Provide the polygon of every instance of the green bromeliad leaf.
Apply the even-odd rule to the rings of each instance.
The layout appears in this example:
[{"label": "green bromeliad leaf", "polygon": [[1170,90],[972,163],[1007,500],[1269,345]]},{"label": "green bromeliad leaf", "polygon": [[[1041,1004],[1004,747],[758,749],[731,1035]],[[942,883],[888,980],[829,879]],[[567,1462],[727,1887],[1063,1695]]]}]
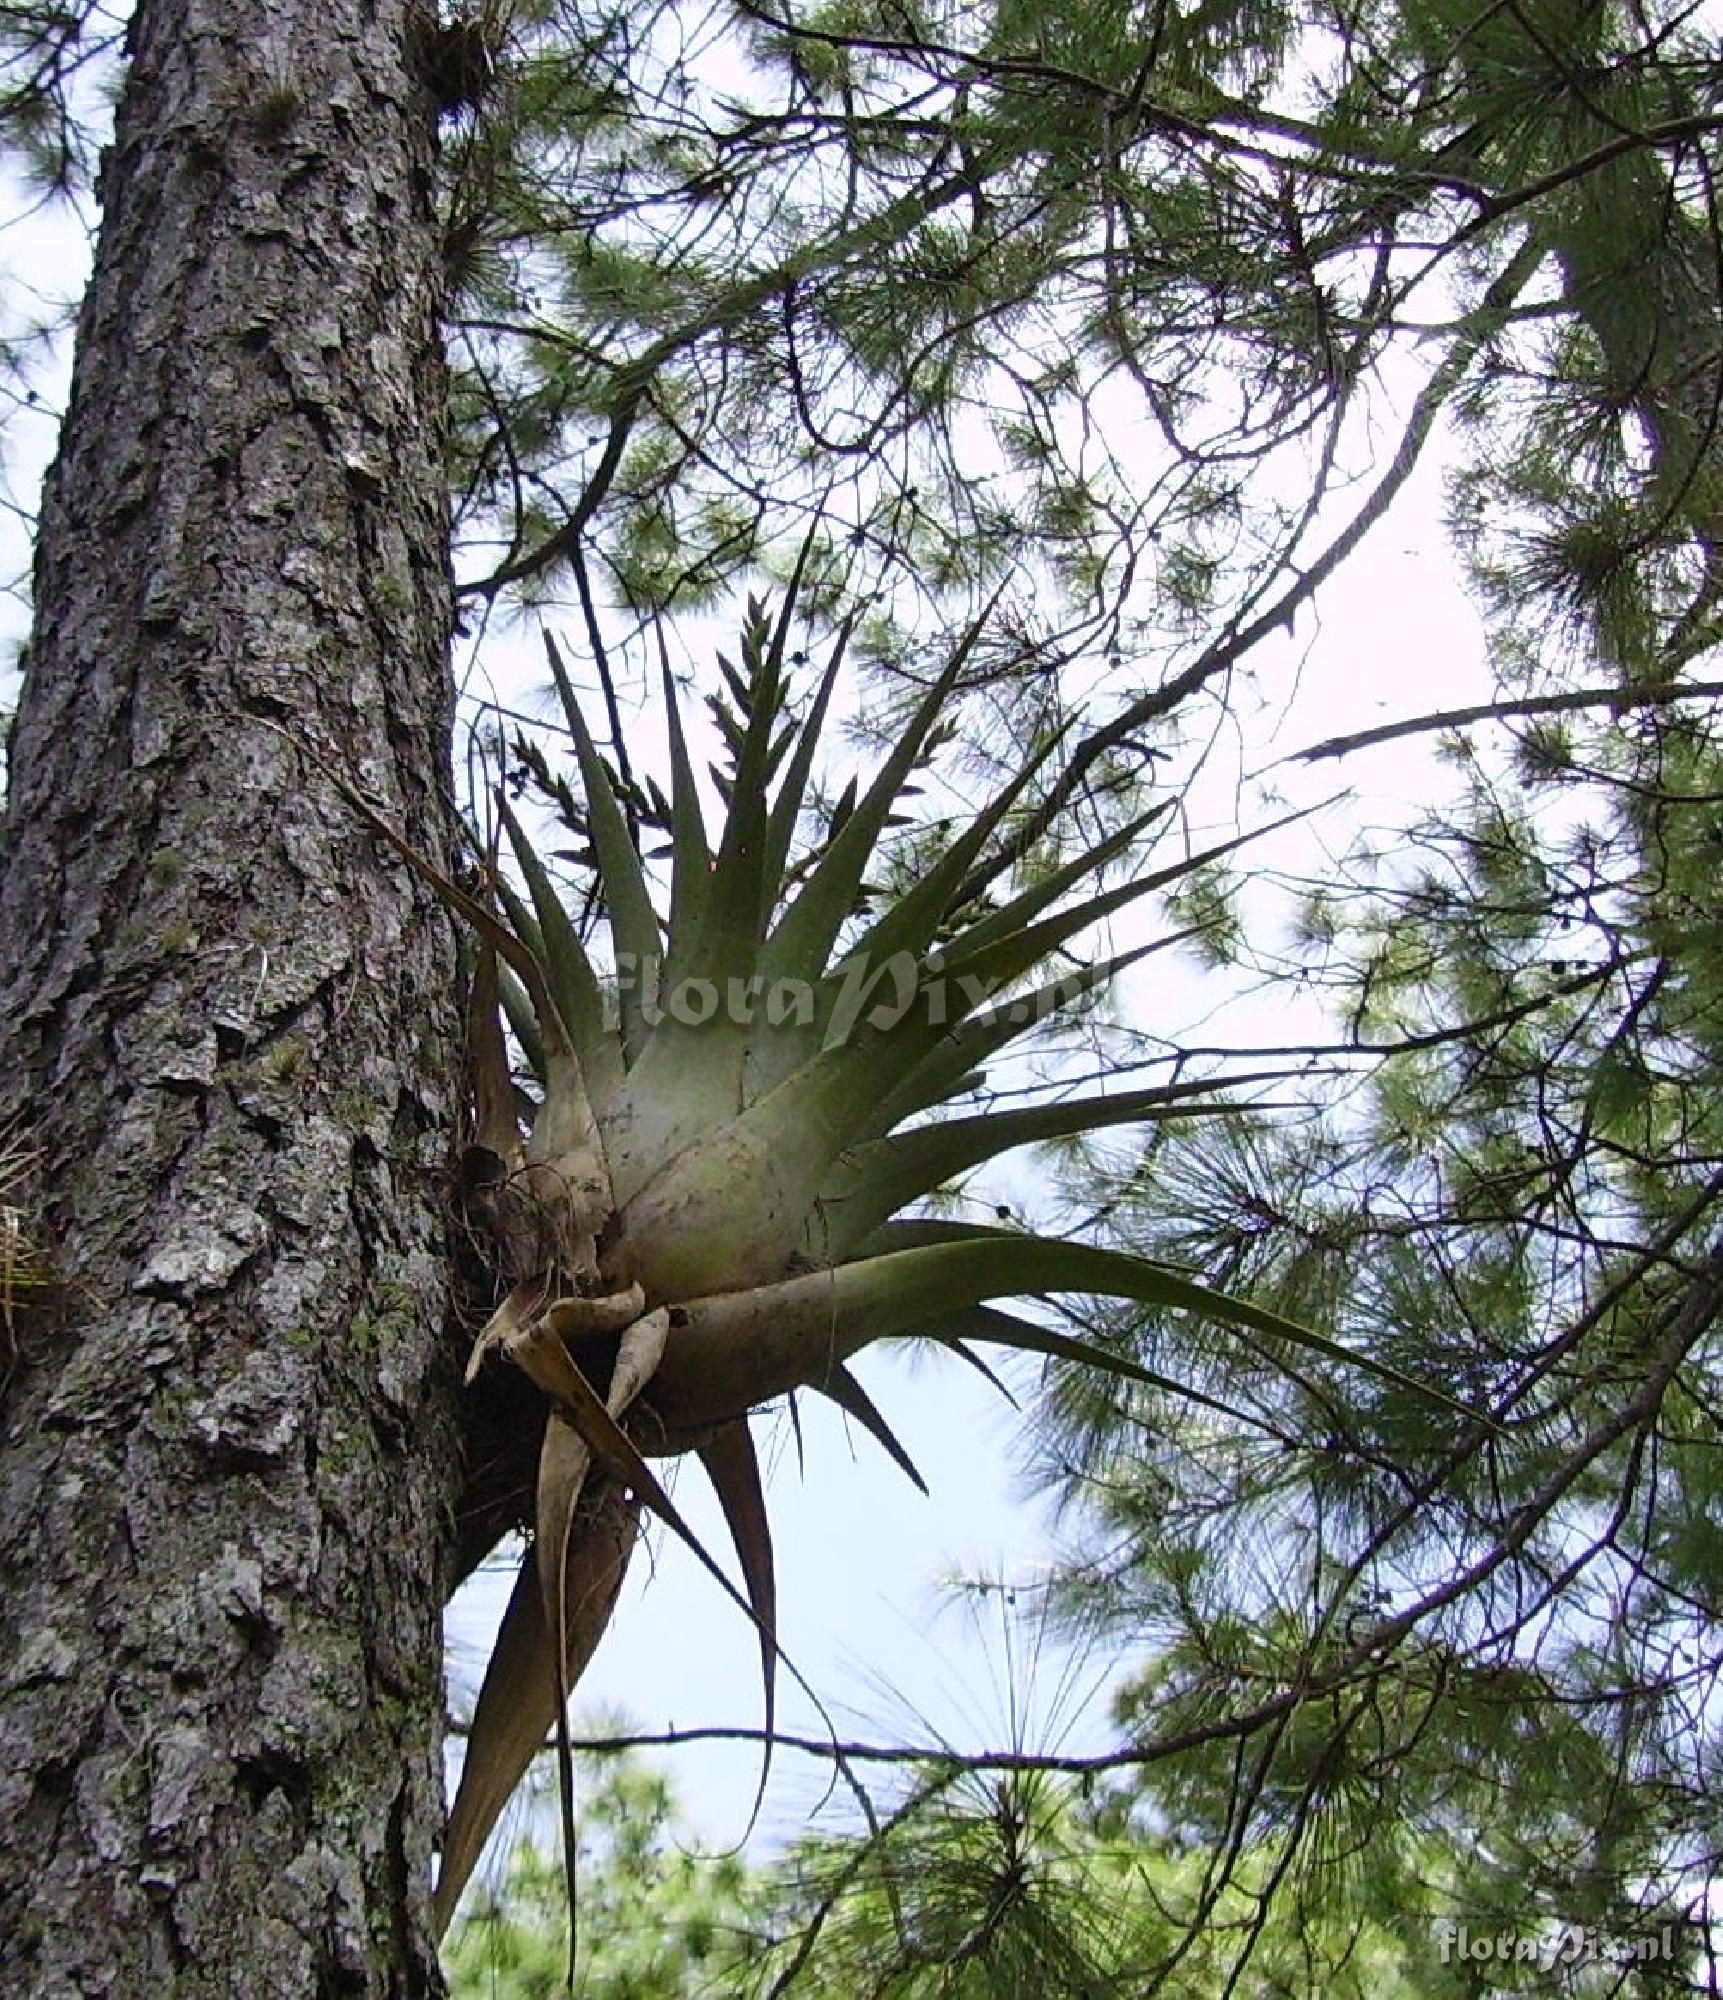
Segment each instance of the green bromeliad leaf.
[{"label": "green bromeliad leaf", "polygon": [[[1056,1293],[1084,1293],[1130,1300],[1154,1308],[1188,1311],[1220,1323],[1247,1339],[1260,1335],[1339,1368],[1361,1370],[1391,1387],[1470,1418],[1475,1415],[1443,1392],[1275,1312],[1210,1288],[1169,1267],[1114,1249],[1016,1232],[955,1226],[947,1235],[770,1284],[685,1303],[678,1337],[656,1381],[653,1401],[670,1422],[687,1421],[698,1401],[721,1397],[730,1382],[774,1395],[800,1383],[821,1383],[829,1370],[875,1340],[924,1332],[987,1300]],[[1059,1335],[1057,1351],[1153,1387],[1170,1386],[1128,1359]],[[1014,1339],[999,1321],[959,1321],[959,1331],[1040,1352],[1054,1352],[1045,1328]]]}]

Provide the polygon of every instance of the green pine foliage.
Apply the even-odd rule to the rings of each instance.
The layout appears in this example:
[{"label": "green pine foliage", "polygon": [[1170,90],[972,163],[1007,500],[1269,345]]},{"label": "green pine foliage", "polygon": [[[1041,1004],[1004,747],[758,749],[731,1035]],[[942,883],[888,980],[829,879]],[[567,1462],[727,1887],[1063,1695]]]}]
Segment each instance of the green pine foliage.
[{"label": "green pine foliage", "polygon": [[[764,1861],[698,1853],[667,1781],[628,1756],[583,1761],[582,1940],[572,1989],[579,2000],[974,2000],[1108,2000],[1146,1990],[1157,1966],[1176,1956],[1184,1991],[1218,1991],[1227,1977],[1226,1940],[1252,1930],[1260,1933],[1255,1970],[1238,1991],[1253,1995],[1319,1990],[1340,2000],[1395,2000],[1464,1990],[1424,1974],[1427,1940],[1410,1932],[1394,1899],[1413,1871],[1382,1869],[1353,1906],[1300,1904],[1298,1923],[1264,1893],[1271,1872],[1261,1856],[1246,1857],[1234,1881],[1215,1889],[1199,1845],[1155,1831],[1122,1793],[1039,1772],[967,1775],[953,1767],[925,1771],[875,1826],[806,1834]],[[447,1954],[453,2000],[545,2000],[568,1989],[561,1873],[530,1838],[520,1840],[492,1892],[459,1924]],[[1205,1932],[1193,1937],[1187,1915],[1206,1902]]]},{"label": "green pine foliage", "polygon": [[[638,1760],[582,1761],[579,1869],[582,1902],[575,1990],[585,2000],[674,2000],[738,1990],[766,1931],[766,1891],[759,1873],[737,1854],[711,1856],[698,1851],[665,1777]],[[548,2000],[569,1990],[566,1888],[563,1861],[529,1834],[515,1843],[498,1881],[476,1893],[446,1952],[450,1991],[457,2000]]]},{"label": "green pine foliage", "polygon": [[[1214,1853],[1272,1850],[1319,1909],[1365,1907],[1361,1855],[1406,1925],[1464,1921],[1480,1934],[1576,1923],[1624,1939],[1672,1926],[1684,1959],[1635,1966],[1617,1991],[1684,1991],[1716,1828],[1717,1512],[1723,1461],[1723,1134],[1715,1082],[1723,1052],[1718,955],[1723,753],[1709,705],[1665,703],[1532,733],[1514,756],[1491,730],[1467,759],[1461,805],[1425,822],[1393,869],[1359,867],[1349,905],[1328,894],[1303,927],[1310,958],[1341,991],[1352,1057],[1297,1122],[1254,1115],[1163,1131],[1132,1173],[1094,1185],[1120,1238],[1447,1385],[1477,1417],[1416,1411],[1395,1389],[1311,1369],[1301,1384],[1208,1343],[1196,1383],[1237,1414],[1230,1424],[1140,1388],[1057,1375],[1044,1410],[1039,1464],[1061,1491],[1082,1550],[1058,1588],[1073,1629],[1139,1650],[1142,1664],[1116,1697],[1119,1726],[1149,1759],[1130,1788],[1141,1809]],[[1192,1347],[1158,1319],[1111,1314],[1111,1334],[1151,1370]],[[1212,1741],[1163,1757],[1154,1748],[1213,1729]]]}]

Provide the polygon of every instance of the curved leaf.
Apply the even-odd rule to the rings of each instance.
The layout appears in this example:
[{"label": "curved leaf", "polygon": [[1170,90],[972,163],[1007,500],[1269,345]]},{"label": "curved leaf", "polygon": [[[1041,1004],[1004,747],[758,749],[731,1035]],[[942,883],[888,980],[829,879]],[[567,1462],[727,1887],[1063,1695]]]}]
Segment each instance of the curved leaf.
[{"label": "curved leaf", "polygon": [[[1116,1297],[1159,1308],[1187,1311],[1249,1334],[1265,1334],[1344,1368],[1361,1370],[1400,1389],[1474,1418],[1474,1413],[1440,1390],[1254,1303],[1218,1292],[1183,1274],[1121,1251],[1019,1233],[976,1230],[744,1291],[691,1301],[680,1311],[654,1391],[654,1404],[674,1427],[714,1421],[801,1385],[821,1380],[832,1366],[876,1339],[909,1333],[995,1298],[1063,1292]],[[1110,1356],[1096,1365],[1150,1379],[1132,1364]]]},{"label": "curved leaf", "polygon": [[760,959],[764,976],[817,979],[824,970],[833,946],[855,903],[856,894],[892,807],[985,626],[991,606],[966,631],[867,790],[772,933]]},{"label": "curved leaf", "polygon": [[880,1445],[923,1495],[929,1495],[929,1487],[911,1457],[861,1383],[850,1369],[839,1363],[824,1377],[807,1385],[829,1399],[860,1424]]},{"label": "curved leaf", "polygon": [[[633,838],[585,720],[554,638],[548,631],[541,634],[577,754],[605,907],[617,953],[630,956],[637,965],[656,962],[660,955],[661,931]],[[632,1013],[625,1003],[625,1042],[631,1050],[645,1030],[636,1005]]]}]

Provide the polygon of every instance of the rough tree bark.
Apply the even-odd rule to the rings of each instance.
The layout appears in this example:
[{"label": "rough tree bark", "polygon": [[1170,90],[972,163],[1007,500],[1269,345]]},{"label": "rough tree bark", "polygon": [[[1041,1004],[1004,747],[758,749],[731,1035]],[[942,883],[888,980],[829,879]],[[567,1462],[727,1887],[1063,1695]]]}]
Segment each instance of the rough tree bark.
[{"label": "rough tree bark", "polygon": [[440,1612],[456,1454],[454,1372],[444,1359],[446,1173],[458,1056],[452,927],[424,890],[382,853],[328,780],[333,768],[364,784],[427,854],[448,852],[449,598],[437,248],[431,186],[437,111],[420,79],[413,0],[140,0],[67,422],[41,519],[36,630],[15,738],[0,921],[0,1102],[40,1153],[40,1204],[65,1280],[58,1320],[22,1338],[0,1432],[0,1992],[10,1995],[410,1994],[438,1987],[425,1925],[440,1794]]}]

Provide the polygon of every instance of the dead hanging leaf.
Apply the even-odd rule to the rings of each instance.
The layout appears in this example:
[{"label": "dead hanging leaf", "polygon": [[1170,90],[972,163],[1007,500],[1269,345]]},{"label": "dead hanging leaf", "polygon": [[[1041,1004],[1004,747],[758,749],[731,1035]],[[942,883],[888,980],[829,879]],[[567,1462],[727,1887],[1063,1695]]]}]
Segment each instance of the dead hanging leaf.
[{"label": "dead hanging leaf", "polygon": [[595,1648],[609,1619],[637,1530],[638,1509],[630,1487],[608,1478],[593,1492],[590,1445],[565,1410],[568,1397],[591,1393],[563,1345],[564,1339],[627,1329],[609,1392],[619,1418],[651,1377],[668,1333],[668,1314],[640,1315],[644,1299],[638,1288],[596,1299],[562,1298],[545,1305],[543,1280],[515,1286],[476,1341],[469,1376],[500,1346],[554,1399],[540,1458],[536,1540],[522,1564],[488,1664],[445,1837],[435,1900],[436,1923],[441,1936],[499,1815],[553,1728],[557,1729],[567,1788],[566,1695]]},{"label": "dead hanging leaf", "polygon": [[[533,1337],[532,1331],[511,1341],[508,1349],[544,1391],[556,1400],[599,1466],[623,1484],[677,1536],[761,1633],[763,1645],[773,1659],[781,1662],[823,1717],[826,1713],[813,1689],[778,1644],[774,1622],[765,1620],[733,1583],[675,1505],[654,1472],[558,1340]],[[658,1334],[644,1335],[648,1322],[663,1319],[666,1340],[670,1316],[661,1308],[635,1325],[643,1330],[639,1353],[648,1353],[647,1338],[658,1341]],[[654,1370],[663,1353],[661,1345],[653,1356]],[[757,1507],[763,1525],[763,1497]]]},{"label": "dead hanging leaf", "polygon": [[[505,1338],[506,1351],[554,1401],[541,1448],[536,1499],[537,1545],[552,1552],[541,1573],[547,1623],[561,1640],[567,1615],[561,1585],[580,1492],[593,1455],[590,1440],[569,1408],[570,1385],[586,1385],[549,1314]],[[663,1353],[669,1329],[669,1313],[662,1309],[635,1319],[625,1329],[603,1409],[616,1425],[656,1370]],[[591,1308],[584,1318],[589,1328],[611,1318],[639,1291],[636,1286],[631,1293],[594,1301],[560,1300],[562,1323],[583,1318],[577,1308]]]},{"label": "dead hanging leaf", "polygon": [[638,1532],[638,1508],[622,1487],[607,1481],[586,1487],[577,1532],[568,1537],[560,1600],[565,1609],[565,1652],[559,1667],[554,1655],[538,1570],[538,1550],[529,1550],[521,1566],[490,1657],[469,1732],[460,1779],[445,1831],[433,1909],[437,1935],[444,1935],[493,1827],[558,1720],[557,1689],[577,1682],[609,1622]]},{"label": "dead hanging leaf", "polygon": [[542,1277],[534,1276],[516,1284],[491,1315],[475,1340],[466,1367],[464,1380],[469,1387],[476,1378],[490,1352],[505,1347],[531,1324],[545,1301],[546,1283]]},{"label": "dead hanging leaf", "polygon": [[[543,1318],[565,1343],[622,1331],[641,1319],[645,1311],[645,1293],[638,1284],[630,1284],[624,1291],[593,1297],[567,1297],[554,1300],[545,1308]],[[614,1375],[607,1402],[616,1411],[616,1383]],[[642,1384],[637,1384],[620,1406],[625,1410]]]},{"label": "dead hanging leaf", "polygon": [[[505,1341],[506,1352],[554,1399],[541,1447],[536,1498],[536,1546],[543,1554],[539,1570],[545,1626],[552,1637],[556,1738],[569,1937],[569,1984],[572,1991],[577,1941],[576,1829],[574,1823],[574,1777],[567,1722],[571,1608],[564,1583],[574,1556],[578,1505],[593,1449],[567,1406],[571,1386],[587,1387],[554,1322],[547,1316],[512,1332]],[[633,1319],[625,1328],[603,1407],[617,1425],[640,1390],[649,1382],[663,1354],[669,1331],[669,1313],[662,1309]],[[561,1321],[591,1328],[614,1322],[642,1298],[638,1287],[604,1300],[561,1300]]]},{"label": "dead hanging leaf", "polygon": [[[632,1320],[624,1333],[606,1397],[606,1408],[618,1421],[654,1376],[665,1352],[670,1325],[670,1314],[661,1308]],[[626,1296],[643,1297],[640,1286],[634,1284]]]}]

